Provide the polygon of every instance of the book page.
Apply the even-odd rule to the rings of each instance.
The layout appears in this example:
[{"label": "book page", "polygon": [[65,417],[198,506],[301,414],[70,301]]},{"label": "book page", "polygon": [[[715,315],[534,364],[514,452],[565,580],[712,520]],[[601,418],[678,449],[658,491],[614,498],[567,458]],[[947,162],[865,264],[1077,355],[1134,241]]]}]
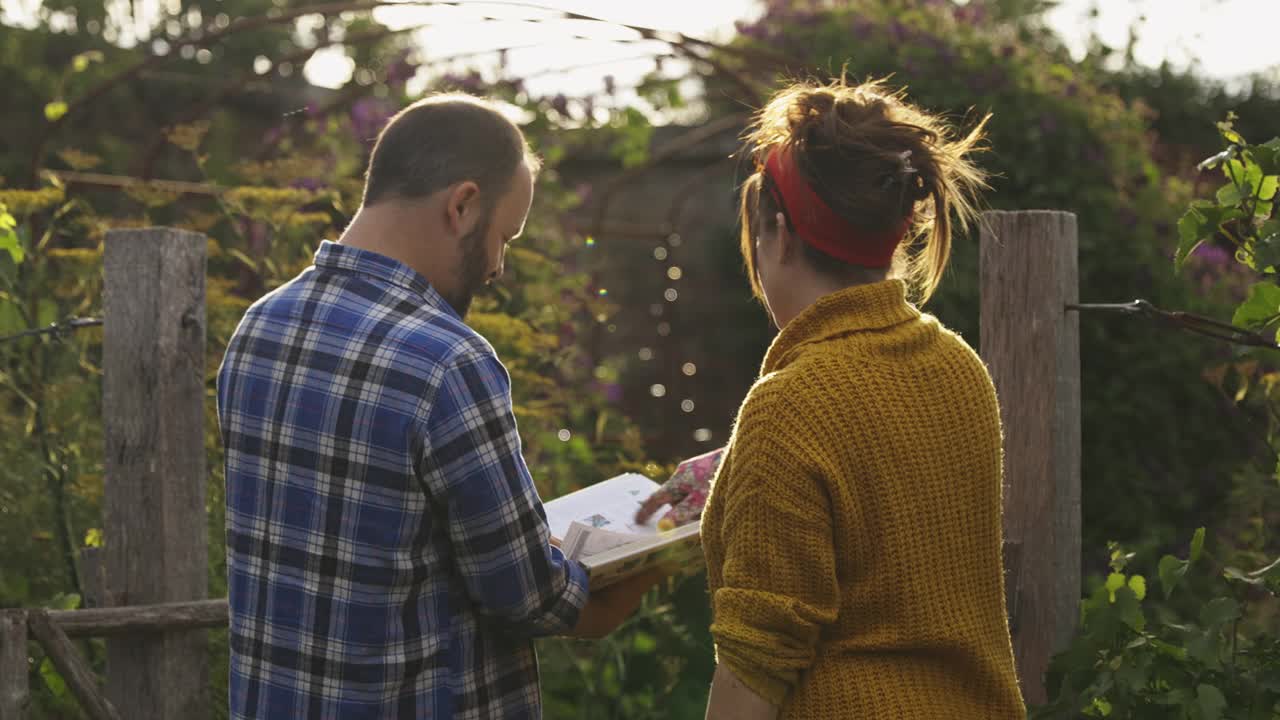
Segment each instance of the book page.
[{"label": "book page", "polygon": [[571,524],[561,546],[564,553],[569,559],[578,560],[603,553],[613,549],[636,541],[641,536],[614,532],[598,528],[593,528],[576,521]]},{"label": "book page", "polygon": [[580,560],[589,572],[589,584],[592,589],[598,589],[653,568],[662,567],[668,568],[674,575],[701,569],[704,563],[700,540],[700,522],[695,522],[655,536],[641,537],[632,542]]},{"label": "book page", "polygon": [[571,523],[577,522],[591,528],[597,528],[616,533],[651,536],[657,533],[657,514],[643,525],[634,523],[634,517],[642,502],[659,489],[659,485],[643,475],[628,473],[601,482],[544,504],[551,533],[557,538],[566,539]]}]

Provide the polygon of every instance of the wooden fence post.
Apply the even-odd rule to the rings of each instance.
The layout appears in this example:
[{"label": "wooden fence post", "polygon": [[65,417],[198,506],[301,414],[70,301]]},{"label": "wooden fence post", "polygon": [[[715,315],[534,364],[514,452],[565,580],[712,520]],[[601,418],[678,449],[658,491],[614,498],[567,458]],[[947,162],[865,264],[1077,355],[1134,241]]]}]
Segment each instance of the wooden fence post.
[{"label": "wooden fence post", "polygon": [[1030,704],[1046,702],[1045,674],[1050,657],[1068,645],[1077,624],[1080,592],[1080,470],[1081,456],[1079,316],[1065,307],[1078,301],[1078,241],[1075,215],[1056,211],[991,211],[982,215],[980,259],[980,346],[999,395],[1005,438],[1005,505],[1004,528],[1007,549],[1006,588],[1015,653],[1025,700]]},{"label": "wooden fence post", "polygon": [[[104,504],[105,606],[118,606],[204,599],[207,595],[207,519],[205,504],[204,402],[206,237],[172,228],[108,231],[104,251],[103,425],[106,487]],[[107,695],[123,717],[140,720],[207,718],[205,636],[203,630],[110,638],[107,642]]]},{"label": "wooden fence post", "polygon": [[28,612],[29,629],[42,645],[48,658],[62,676],[68,688],[91,720],[121,720],[121,716],[112,703],[103,697],[98,687],[98,678],[80,656],[79,651],[63,631],[50,620],[48,610],[36,609]]},{"label": "wooden fence post", "polygon": [[28,635],[26,610],[5,610],[0,612],[0,720],[25,720],[27,716],[26,709],[30,700],[28,677],[29,670],[27,641]]}]

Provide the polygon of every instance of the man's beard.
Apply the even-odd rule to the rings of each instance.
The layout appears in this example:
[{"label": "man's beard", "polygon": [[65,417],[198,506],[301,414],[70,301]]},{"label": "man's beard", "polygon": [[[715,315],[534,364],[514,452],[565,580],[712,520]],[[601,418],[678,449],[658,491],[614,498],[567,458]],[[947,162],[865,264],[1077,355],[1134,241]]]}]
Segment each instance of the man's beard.
[{"label": "man's beard", "polygon": [[486,272],[489,264],[485,247],[485,239],[488,234],[491,218],[487,217],[461,240],[462,256],[459,271],[459,282],[455,291],[443,297],[460,317],[465,318],[476,293],[484,288],[488,279]]}]

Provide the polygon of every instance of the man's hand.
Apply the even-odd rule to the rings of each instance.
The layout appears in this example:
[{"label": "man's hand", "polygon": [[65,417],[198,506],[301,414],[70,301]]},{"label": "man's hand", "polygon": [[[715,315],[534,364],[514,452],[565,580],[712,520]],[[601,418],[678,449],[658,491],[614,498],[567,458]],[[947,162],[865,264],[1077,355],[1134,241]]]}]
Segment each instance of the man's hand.
[{"label": "man's hand", "polygon": [[674,473],[656,492],[643,502],[635,517],[636,523],[644,523],[664,505],[672,505],[671,509],[658,521],[659,530],[666,530],[698,520],[705,504],[712,480],[720,463],[725,449],[721,448],[687,460],[678,465]]},{"label": "man's hand", "polygon": [[635,612],[644,596],[651,589],[668,575],[665,569],[657,568],[621,581],[602,589],[592,592],[586,605],[581,612],[578,623],[569,634],[574,637],[592,639],[602,638],[614,631]]}]

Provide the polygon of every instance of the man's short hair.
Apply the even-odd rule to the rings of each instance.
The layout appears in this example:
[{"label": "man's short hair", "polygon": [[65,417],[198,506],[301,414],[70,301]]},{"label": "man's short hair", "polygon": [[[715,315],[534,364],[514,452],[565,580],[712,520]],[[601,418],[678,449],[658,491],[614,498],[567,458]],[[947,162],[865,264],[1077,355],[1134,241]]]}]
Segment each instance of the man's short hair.
[{"label": "man's short hair", "polygon": [[469,180],[477,183],[489,207],[510,188],[520,162],[525,162],[534,174],[541,164],[530,150],[520,129],[490,101],[459,93],[443,93],[420,100],[397,113],[380,133],[374,146],[367,172],[363,204],[370,207],[384,201],[420,199],[459,182]]}]

